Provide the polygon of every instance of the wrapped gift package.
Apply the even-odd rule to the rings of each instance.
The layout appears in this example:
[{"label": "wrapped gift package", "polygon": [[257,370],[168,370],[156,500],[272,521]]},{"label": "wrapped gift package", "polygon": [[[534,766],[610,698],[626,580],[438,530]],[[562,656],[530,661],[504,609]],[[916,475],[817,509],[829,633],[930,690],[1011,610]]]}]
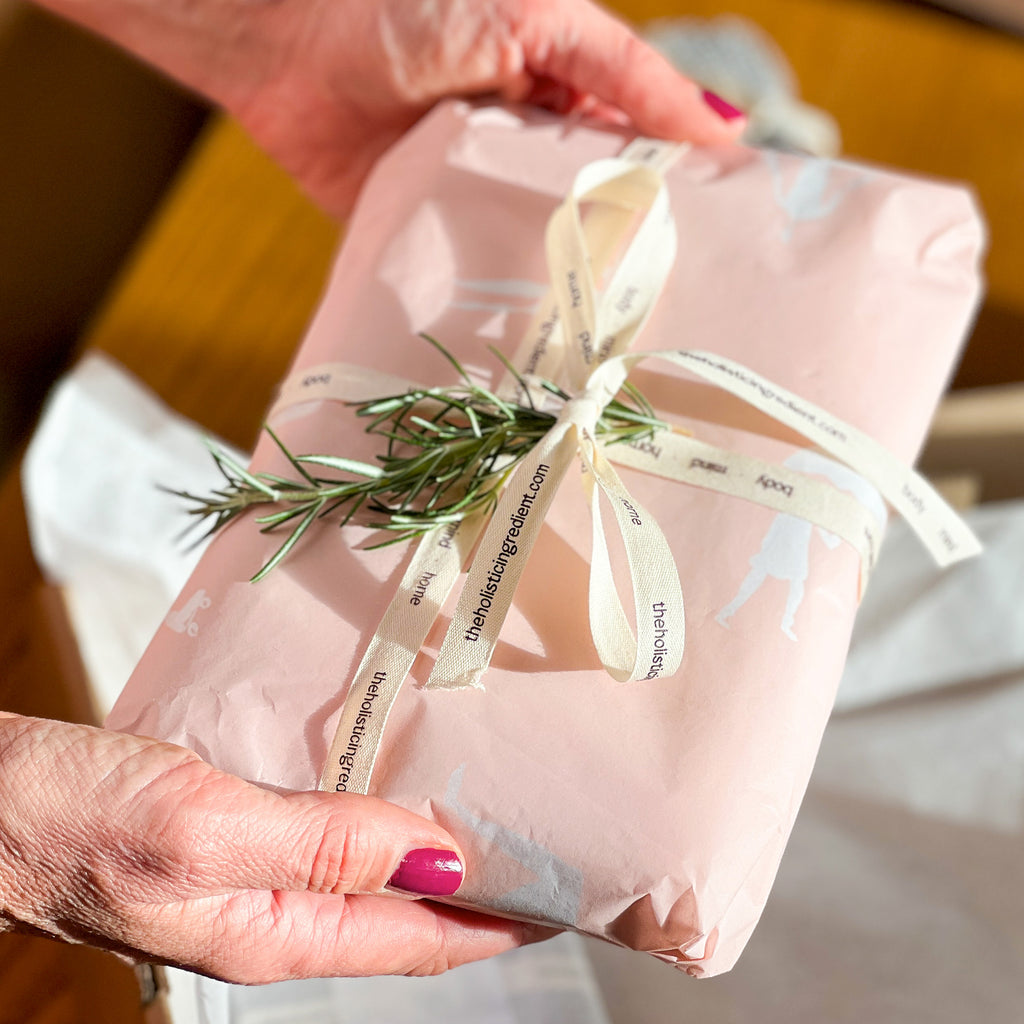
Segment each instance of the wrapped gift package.
[{"label": "wrapped gift package", "polygon": [[[457,838],[467,857],[468,877],[451,903],[586,932],[657,956],[701,977],[730,969],[761,914],[804,792],[841,673],[862,583],[862,554],[827,528],[752,501],[624,465],[618,470],[642,514],[655,516],[671,547],[685,601],[685,646],[678,671],[619,683],[605,671],[590,636],[590,509],[577,472],[570,470],[550,505],[481,685],[442,691],[425,685],[459,600],[459,586],[435,599],[436,616],[388,716],[368,791],[438,821]],[[697,349],[736,361],[875,439],[907,463],[915,457],[978,301],[983,230],[964,189],[868,167],[732,147],[683,151],[663,173],[679,243],[666,285],[632,350]],[[490,347],[512,359],[542,317],[549,286],[544,227],[584,165],[620,154],[631,141],[617,129],[520,110],[452,102],[440,106],[380,160],[363,192],[320,308],[295,360],[289,386],[316,381],[339,363],[426,386],[453,384],[453,366],[417,335],[438,338],[476,381],[497,388],[507,373]],[[317,788],[359,663],[408,572],[412,544],[373,548],[374,531],[325,519],[316,521],[284,561],[256,584],[249,581],[283,540],[242,518],[217,535],[140,663],[109,720],[111,726],[187,745],[215,765],[259,784],[292,791]],[[638,365],[629,377],[677,433],[810,477],[848,496],[877,520],[887,513],[872,483],[816,450],[802,435],[678,365],[654,361]],[[290,451],[327,453],[373,462],[381,446],[345,402],[313,392],[275,407],[270,423]],[[253,470],[280,473],[287,464],[266,435],[254,455]],[[426,573],[412,593],[415,605],[434,598]],[[658,458],[657,433],[645,454]]]}]

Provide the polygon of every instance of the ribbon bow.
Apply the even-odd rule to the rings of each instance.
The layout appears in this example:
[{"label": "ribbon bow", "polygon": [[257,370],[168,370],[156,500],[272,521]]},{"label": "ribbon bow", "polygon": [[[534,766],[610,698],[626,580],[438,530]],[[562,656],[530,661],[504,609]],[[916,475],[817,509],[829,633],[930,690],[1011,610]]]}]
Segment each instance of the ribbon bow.
[{"label": "ribbon bow", "polygon": [[[366,792],[389,711],[414,660],[478,538],[480,542],[427,687],[446,690],[480,686],[521,575],[561,480],[579,455],[594,524],[589,594],[591,634],[603,666],[619,682],[672,674],[679,666],[685,642],[682,588],[668,542],[653,516],[626,490],[610,459],[683,482],[738,495],[810,520],[852,542],[863,555],[862,585],[877,553],[880,527],[852,497],[821,481],[668,431],[656,436],[663,455],[654,461],[626,446],[604,447],[595,440],[595,422],[640,360],[666,360],[727,391],[798,432],[866,478],[905,516],[941,566],[980,552],[976,538],[929,485],[868,436],[736,362],[704,351],[629,352],[630,346],[651,313],[675,260],[677,239],[662,173],[637,159],[647,149],[661,167],[680,153],[642,141],[632,145],[622,157],[597,161],[581,169],[570,192],[549,221],[545,244],[553,287],[514,362],[528,373],[568,381],[570,395],[549,432],[517,467],[487,523],[481,513],[424,537],[410,561],[396,596],[373,635],[350,688],[321,781],[321,789]],[[606,495],[625,549],[632,584],[635,634],[615,588],[599,495]],[[315,397],[348,397],[330,386],[320,396],[287,387],[278,406]],[[359,381],[359,369],[335,367],[338,378]],[[632,239],[616,261],[623,240],[632,231]],[[580,204],[592,204],[584,225]],[[510,376],[503,388],[521,387]],[[331,380],[331,372],[306,375]],[[594,279],[608,278],[599,292]]]}]

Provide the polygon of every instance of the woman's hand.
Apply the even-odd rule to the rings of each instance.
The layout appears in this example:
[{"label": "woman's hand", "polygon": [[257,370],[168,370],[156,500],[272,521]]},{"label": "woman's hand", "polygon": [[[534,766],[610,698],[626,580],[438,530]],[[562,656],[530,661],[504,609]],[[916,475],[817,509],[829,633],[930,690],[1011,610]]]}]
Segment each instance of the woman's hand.
[{"label": "woman's hand", "polygon": [[189,751],[165,743],[64,723],[0,715],[0,930],[13,928],[101,946],[133,958],[175,964],[233,982],[258,983],[305,977],[437,973],[455,965],[488,956],[547,934],[531,927],[385,892],[388,885],[430,896],[454,892],[462,878],[462,859],[451,837],[438,826],[384,801],[351,794],[274,794],[212,769]]},{"label": "woman's hand", "polygon": [[326,210],[340,217],[347,214],[369,169],[378,156],[442,96],[492,94],[535,103],[563,112],[579,108],[626,118],[642,134],[709,144],[736,137],[743,124],[726,106],[708,106],[698,85],[684,78],[620,22],[588,0],[41,0],[44,4],[112,38],[229,110]]}]

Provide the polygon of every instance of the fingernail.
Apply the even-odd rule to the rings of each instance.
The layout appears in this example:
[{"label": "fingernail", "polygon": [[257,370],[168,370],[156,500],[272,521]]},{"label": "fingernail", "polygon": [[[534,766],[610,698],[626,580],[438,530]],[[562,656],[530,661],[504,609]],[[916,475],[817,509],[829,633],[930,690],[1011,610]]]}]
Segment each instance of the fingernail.
[{"label": "fingernail", "polygon": [[454,894],[463,882],[464,868],[458,856],[450,850],[434,849],[416,849],[406,855],[388,882],[388,887],[412,894],[426,896],[445,896]]},{"label": "fingernail", "polygon": [[716,94],[708,90],[703,90],[703,99],[707,105],[726,121],[732,121],[745,116],[743,112]]}]

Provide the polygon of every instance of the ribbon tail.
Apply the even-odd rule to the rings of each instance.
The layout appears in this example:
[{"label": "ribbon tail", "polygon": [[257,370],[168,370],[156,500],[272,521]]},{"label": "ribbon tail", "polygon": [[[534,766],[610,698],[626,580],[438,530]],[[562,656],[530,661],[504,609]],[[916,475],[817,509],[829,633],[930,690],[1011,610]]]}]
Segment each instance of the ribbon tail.
[{"label": "ribbon tail", "polygon": [[451,536],[439,529],[425,536],[411,559],[398,590],[371,639],[350,685],[319,784],[319,790],[367,794],[386,723],[401,687],[444,602],[454,586],[463,565],[485,524],[485,515],[477,513],[464,519]]},{"label": "ribbon tail", "polygon": [[678,365],[746,402],[763,413],[794,430],[868,480],[904,518],[941,568],[978,554],[982,550],[980,542],[967,525],[924,478],[903,463],[873,438],[823,409],[726,357],[698,350],[660,350],[626,354],[616,357],[627,369],[646,359],[661,359]]},{"label": "ribbon tail", "polygon": [[[613,445],[603,449],[605,456],[613,463],[696,487],[740,498],[773,510],[796,516],[838,536],[857,551],[861,560],[860,596],[875,564],[885,525],[886,514],[881,498],[867,506],[850,491],[840,490],[840,483],[807,475],[814,470],[806,468],[801,470],[771,463],[749,455],[713,446],[687,435],[662,431],[647,446]],[[848,468],[871,494],[877,494],[872,484]],[[833,461],[820,456],[822,463]]]},{"label": "ribbon tail", "polygon": [[481,679],[489,664],[517,586],[560,482],[574,458],[577,447],[575,432],[568,423],[558,423],[523,461],[503,491],[474,559],[433,670],[424,688],[447,689],[482,688]]}]

